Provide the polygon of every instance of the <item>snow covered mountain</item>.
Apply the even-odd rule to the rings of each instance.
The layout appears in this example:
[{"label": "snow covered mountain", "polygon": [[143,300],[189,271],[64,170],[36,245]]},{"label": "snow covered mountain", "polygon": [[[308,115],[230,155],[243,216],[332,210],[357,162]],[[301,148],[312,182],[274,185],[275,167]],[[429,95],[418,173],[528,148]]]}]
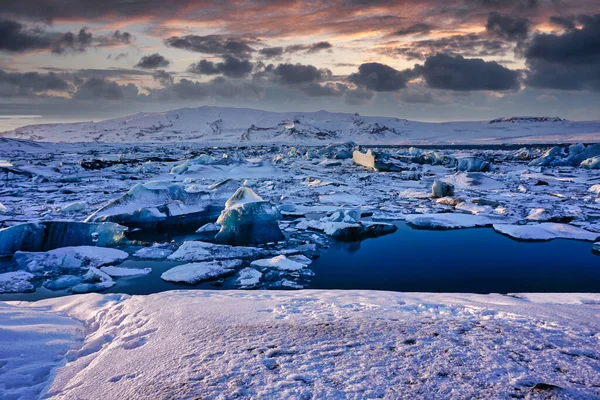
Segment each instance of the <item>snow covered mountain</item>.
[{"label": "snow covered mountain", "polygon": [[61,142],[202,142],[206,144],[258,144],[281,143],[303,144],[354,141],[360,144],[478,144],[600,142],[600,121],[584,122],[573,122],[554,117],[513,117],[481,122],[424,123],[389,117],[367,117],[356,114],[331,113],[326,111],[310,112],[285,112],[281,113],[247,109],[205,107],[189,108],[157,113],[141,113],[130,116],[97,122],[31,125],[0,133],[3,137],[38,141]]}]

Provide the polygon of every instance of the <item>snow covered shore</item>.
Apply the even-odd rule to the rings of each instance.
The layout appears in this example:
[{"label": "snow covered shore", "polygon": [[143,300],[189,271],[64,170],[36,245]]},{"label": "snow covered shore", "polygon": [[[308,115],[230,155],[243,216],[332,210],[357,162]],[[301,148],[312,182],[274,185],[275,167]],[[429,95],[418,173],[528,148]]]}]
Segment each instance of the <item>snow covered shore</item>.
[{"label": "snow covered shore", "polygon": [[40,396],[53,399],[282,398],[597,398],[600,394],[600,294],[550,294],[496,295],[404,293],[364,291],[302,291],[287,292],[273,291],[173,291],[144,296],[88,294],[28,303],[0,303],[0,392],[8,399],[28,399]]}]

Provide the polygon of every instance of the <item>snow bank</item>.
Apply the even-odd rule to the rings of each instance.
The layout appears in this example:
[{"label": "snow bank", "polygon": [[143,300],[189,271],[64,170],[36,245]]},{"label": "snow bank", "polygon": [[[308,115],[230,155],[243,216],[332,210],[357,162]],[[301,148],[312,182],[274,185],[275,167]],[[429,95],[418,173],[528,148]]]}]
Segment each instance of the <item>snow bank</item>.
[{"label": "snow bank", "polygon": [[0,392],[32,398],[42,395],[54,398],[295,398],[576,398],[597,398],[600,394],[598,332],[600,328],[600,294],[487,295],[340,291],[251,292],[229,291],[171,291],[146,296],[96,295],[71,296],[32,303],[0,304],[0,351],[6,364],[0,377]]}]

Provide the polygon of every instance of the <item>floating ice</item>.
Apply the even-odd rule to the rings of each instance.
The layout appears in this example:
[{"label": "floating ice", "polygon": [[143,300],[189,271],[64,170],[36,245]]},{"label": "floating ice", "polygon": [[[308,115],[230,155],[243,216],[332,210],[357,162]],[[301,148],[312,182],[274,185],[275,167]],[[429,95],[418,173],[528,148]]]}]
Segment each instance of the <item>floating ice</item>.
[{"label": "floating ice", "polygon": [[269,268],[273,268],[285,271],[298,271],[308,266],[306,264],[288,259],[285,255],[279,255],[272,258],[266,259],[256,260],[251,263],[251,266]]},{"label": "floating ice", "polygon": [[148,274],[152,272],[152,268],[130,268],[111,266],[107,266],[109,267],[104,267],[100,268],[101,271],[112,277],[120,277],[135,276],[144,275]]},{"label": "floating ice", "polygon": [[370,237],[376,237],[395,232],[397,229],[396,225],[386,223],[365,221],[361,221],[361,215],[358,210],[348,209],[335,211],[331,216],[322,218],[318,221],[310,220],[306,220],[300,223],[295,227],[298,229],[305,229],[309,228],[321,231],[330,236],[338,240],[361,240]]},{"label": "floating ice", "polygon": [[221,228],[222,227],[218,224],[214,223],[207,223],[196,230],[196,233],[216,232],[218,232]]},{"label": "floating ice", "polygon": [[73,275],[62,275],[57,278],[53,280],[49,280],[44,282],[43,286],[50,290],[56,291],[59,290],[63,290],[68,289],[82,283],[84,281],[81,277]]},{"label": "floating ice", "polygon": [[87,209],[87,204],[84,202],[74,202],[64,206],[61,208],[61,212],[66,213],[74,213],[81,212]]},{"label": "floating ice", "polygon": [[57,269],[77,269],[85,267],[97,267],[105,265],[117,263],[123,261],[128,257],[128,253],[117,249],[88,246],[78,246],[76,247],[67,247],[51,250],[47,252],[16,252],[13,257],[15,262],[20,268],[28,270],[32,272],[43,271],[47,271]]},{"label": "floating ice", "polygon": [[186,241],[180,248],[168,257],[169,260],[187,262],[195,262],[211,260],[240,259],[255,258],[271,254],[270,252],[260,248],[236,246],[225,245],[221,245],[198,241]]},{"label": "floating ice", "polygon": [[71,289],[72,292],[77,294],[81,293],[85,293],[104,290],[113,286],[116,284],[109,275],[105,273],[94,267],[90,267],[86,273],[83,277],[83,283],[73,286]]},{"label": "floating ice", "polygon": [[452,229],[491,226],[496,223],[503,221],[506,219],[486,216],[458,213],[438,213],[434,214],[412,214],[406,216],[406,222],[411,225],[416,227],[430,229]]},{"label": "floating ice", "polygon": [[101,223],[103,224],[63,221],[47,221],[45,222],[20,224],[0,230],[0,255],[10,255],[18,251],[31,251],[36,252],[49,250],[61,247],[76,246],[114,246],[123,240],[126,228],[113,223]]},{"label": "floating ice", "polygon": [[[589,168],[590,166],[594,165],[594,161],[587,161],[589,159],[600,156],[600,144],[592,144],[588,145],[578,144],[567,147],[555,146],[547,151],[540,157],[531,161],[528,165],[533,166],[581,166]],[[586,164],[582,165],[585,160]]]},{"label": "floating ice", "polygon": [[194,171],[200,165],[211,164],[216,161],[215,157],[204,154],[201,155],[193,159],[187,160],[182,164],[172,168],[171,171],[172,174],[182,174],[188,171]]},{"label": "floating ice", "polygon": [[581,162],[580,166],[587,169],[600,169],[600,157],[596,155],[596,157],[589,158]]},{"label": "floating ice", "polygon": [[496,231],[511,237],[524,240],[541,240],[564,239],[569,239],[591,241],[597,240],[600,235],[569,224],[553,223],[546,222],[538,224],[519,225],[503,224],[494,224],[493,227]]},{"label": "floating ice", "polygon": [[245,268],[239,271],[238,284],[243,288],[250,288],[254,287],[259,284],[262,274],[261,272],[255,269],[251,268]]},{"label": "floating ice", "polygon": [[167,257],[173,253],[173,250],[171,249],[169,244],[164,244],[156,243],[151,246],[143,248],[137,251],[133,255],[135,257],[147,259],[163,259]]},{"label": "floating ice", "polygon": [[159,227],[161,228],[187,226],[198,226],[215,219],[222,208],[212,200],[209,192],[187,192],[183,186],[164,181],[152,181],[144,184],[137,184],[124,195],[101,208],[87,218],[86,222],[115,222],[125,226],[146,229]]},{"label": "floating ice", "polygon": [[258,244],[281,241],[285,238],[280,229],[277,222],[281,217],[279,211],[272,203],[265,201],[260,197],[251,189],[247,187],[243,187],[238,189],[234,195],[225,203],[225,210],[222,211],[216,222],[222,226],[220,230],[215,237],[215,240],[221,243],[236,245]]},{"label": "floating ice", "polygon": [[230,275],[242,264],[242,260],[226,260],[222,261],[216,261],[185,264],[170,269],[162,274],[161,278],[167,281],[194,284],[199,282]]}]

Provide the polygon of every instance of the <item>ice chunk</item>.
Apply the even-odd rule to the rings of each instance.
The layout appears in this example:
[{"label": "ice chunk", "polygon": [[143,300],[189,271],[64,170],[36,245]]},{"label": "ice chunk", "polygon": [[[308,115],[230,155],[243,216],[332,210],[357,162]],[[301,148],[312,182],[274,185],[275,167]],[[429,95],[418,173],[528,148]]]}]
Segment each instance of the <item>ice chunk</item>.
[{"label": "ice chunk", "polygon": [[188,262],[195,262],[211,260],[241,259],[255,258],[271,254],[267,250],[251,247],[221,245],[198,241],[186,241],[180,248],[168,257],[169,260]]},{"label": "ice chunk", "polygon": [[147,259],[163,259],[167,257],[173,253],[173,250],[171,249],[169,244],[164,244],[156,243],[151,246],[143,248],[139,250],[133,254],[135,257]]},{"label": "ice chunk", "polygon": [[105,273],[94,267],[90,267],[86,273],[83,278],[84,283],[79,284],[73,287],[72,287],[71,291],[77,294],[82,293],[86,293],[96,291],[100,291],[111,287],[116,284],[109,275]]},{"label": "ice chunk", "polygon": [[285,271],[297,271],[304,268],[308,265],[306,264],[288,259],[285,255],[279,255],[272,258],[266,259],[256,260],[251,263],[251,266],[269,268],[273,268]]},{"label": "ice chunk", "polygon": [[20,224],[0,230],[0,255],[10,255],[18,251],[29,251],[36,252],[49,250],[61,247],[76,246],[113,246],[124,240],[125,227],[112,223],[92,223],[61,221],[47,221],[45,222]]},{"label": "ice chunk", "polygon": [[81,212],[87,209],[87,204],[84,202],[74,202],[64,206],[61,208],[61,212],[66,213],[74,213]]},{"label": "ice chunk", "polygon": [[18,252],[14,254],[14,261],[20,268],[28,270],[32,272],[59,269],[78,269],[84,267],[97,267],[105,265],[117,263],[123,261],[128,257],[128,253],[117,249],[88,246],[79,246],[77,247],[67,247],[51,250],[47,252]]},{"label": "ice chunk", "polygon": [[457,213],[439,213],[435,214],[412,214],[406,216],[406,222],[410,225],[421,228],[430,229],[451,229],[492,226],[495,223],[501,222],[505,219],[477,215]]},{"label": "ice chunk", "polygon": [[395,232],[397,229],[396,225],[386,223],[376,222],[360,221],[361,215],[358,210],[348,209],[335,211],[331,216],[322,218],[318,221],[305,220],[296,226],[297,229],[305,229],[309,228],[321,231],[330,236],[338,240],[361,240],[370,237],[376,237]]},{"label": "ice chunk", "polygon": [[587,169],[600,169],[600,157],[596,156],[596,157],[589,158],[581,162],[580,166]]},{"label": "ice chunk", "polygon": [[43,286],[50,290],[54,291],[67,289],[75,286],[82,283],[82,278],[74,275],[62,275],[54,280],[45,281]]},{"label": "ice chunk", "polygon": [[6,206],[4,206],[1,202],[0,205],[0,213],[7,213],[8,210]]},{"label": "ice chunk", "polygon": [[207,223],[196,230],[196,233],[216,232],[218,232],[221,228],[222,227],[218,224],[214,223]]},{"label": "ice chunk", "polygon": [[255,269],[251,268],[245,268],[241,270],[240,269],[238,281],[239,285],[243,288],[250,288],[255,287],[259,283],[262,276],[261,272]]},{"label": "ice chunk", "polygon": [[120,198],[113,201],[98,210],[87,218],[87,222],[115,222],[125,226],[146,229],[158,227],[199,226],[215,219],[222,208],[212,200],[210,192],[187,192],[183,186],[164,181],[152,181],[147,183],[136,185]]},{"label": "ice chunk", "polygon": [[260,197],[251,189],[247,187],[243,187],[238,189],[230,199],[225,203],[226,208],[221,213],[216,222],[222,226],[214,239],[220,243],[235,245],[243,245],[264,243],[281,241],[285,238],[280,229],[277,222],[281,217],[277,208],[272,203],[265,201]]},{"label": "ice chunk", "polygon": [[544,222],[545,223],[522,225],[500,224],[494,224],[493,228],[498,232],[517,239],[528,240],[541,240],[564,239],[569,239],[591,241],[598,239],[599,234],[588,231],[578,227],[567,224]]},{"label": "ice chunk", "polygon": [[434,198],[438,198],[452,196],[454,195],[454,186],[451,184],[437,180],[433,182],[432,189],[432,195]]},{"label": "ice chunk", "polygon": [[466,157],[458,159],[457,168],[458,171],[473,172],[483,172],[490,171],[491,167],[490,163],[479,157],[469,156],[471,157]]},{"label": "ice chunk", "polygon": [[202,154],[196,158],[188,160],[181,164],[171,169],[171,174],[183,174],[189,170],[194,171],[198,165],[211,164],[216,161],[215,157],[206,154]]},{"label": "ice chunk", "polygon": [[242,262],[241,260],[225,260],[223,261],[216,261],[185,264],[170,269],[162,274],[161,277],[164,280],[174,282],[179,282],[193,284],[203,281],[229,275],[233,273],[235,269],[241,266]]},{"label": "ice chunk", "polygon": [[31,292],[35,291],[35,286],[29,281],[34,278],[34,275],[28,272],[22,271],[14,271],[12,272],[0,273],[0,293],[16,293]]},{"label": "ice chunk", "polygon": [[101,271],[112,277],[122,277],[133,276],[144,275],[148,274],[152,272],[152,268],[128,268],[112,266],[107,266],[109,267],[104,267],[100,268]]},{"label": "ice chunk", "polygon": [[401,166],[393,162],[389,161],[389,155],[382,153],[378,152],[374,152],[370,149],[365,153],[363,153],[359,150],[355,150],[353,153],[353,159],[354,163],[364,166],[375,171],[384,171],[399,172],[405,170]]},{"label": "ice chunk", "polygon": [[[588,145],[578,144],[577,144],[566,147],[555,146],[546,152],[540,157],[531,161],[528,165],[533,166],[580,166],[589,168],[590,166],[594,165],[594,161],[587,161],[588,159],[592,159],[600,156],[600,144],[592,144]],[[586,164],[582,165],[585,160]]]}]

